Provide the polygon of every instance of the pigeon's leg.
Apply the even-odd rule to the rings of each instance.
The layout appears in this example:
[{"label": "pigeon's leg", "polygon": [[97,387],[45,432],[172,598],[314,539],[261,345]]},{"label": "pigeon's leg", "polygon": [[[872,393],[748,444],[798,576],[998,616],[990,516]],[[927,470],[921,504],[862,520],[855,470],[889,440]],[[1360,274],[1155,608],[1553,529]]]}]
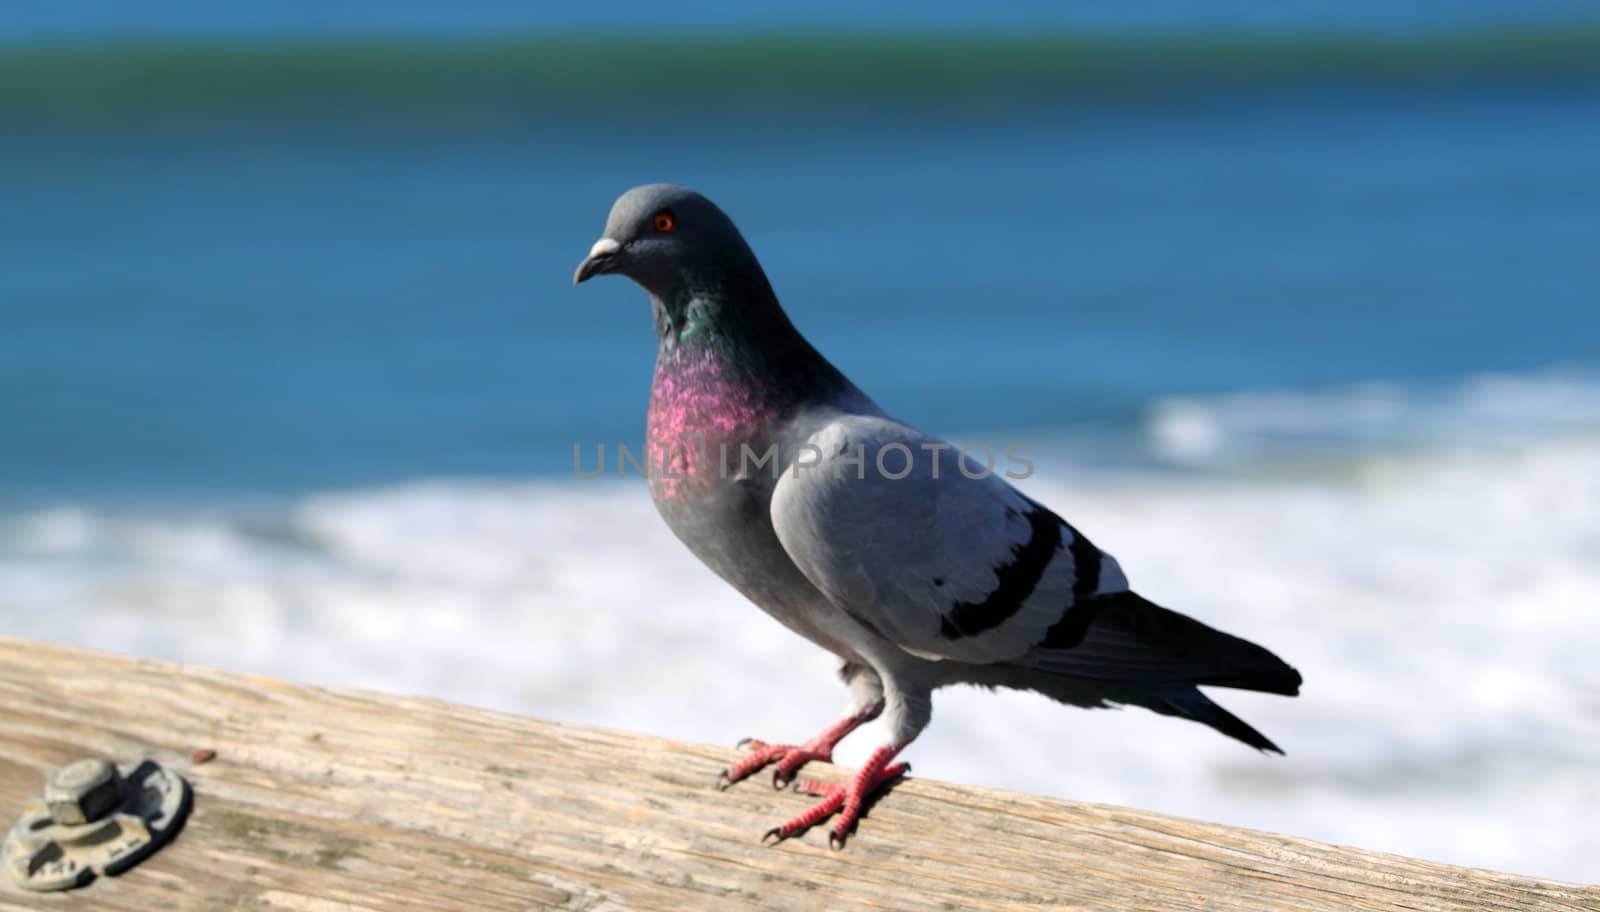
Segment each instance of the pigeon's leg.
[{"label": "pigeon's leg", "polygon": [[780,789],[788,785],[800,768],[812,760],[831,762],[833,749],[842,739],[862,725],[878,717],[884,708],[883,688],[878,676],[870,667],[860,663],[847,661],[841,666],[840,674],[851,687],[852,697],[850,705],[842,716],[814,737],[802,744],[769,744],[749,737],[740,742],[740,747],[749,749],[747,755],[719,775],[718,786],[720,790],[751,775],[770,763],[777,763],[772,779],[774,788]]},{"label": "pigeon's leg", "polygon": [[781,841],[809,829],[837,812],[839,817],[829,835],[830,848],[840,849],[860,818],[865,802],[874,794],[909,771],[909,764],[902,762],[890,763],[902,747],[887,745],[877,749],[864,765],[844,783],[824,783],[813,781],[802,781],[796,785],[796,791],[822,797],[820,801],[805,813],[764,834],[763,842],[771,838]]},{"label": "pigeon's leg", "polygon": [[805,813],[763,834],[762,842],[775,837],[779,842],[813,827],[837,812],[839,817],[829,835],[829,847],[840,850],[860,819],[865,803],[875,794],[907,773],[910,765],[893,760],[925,727],[931,714],[931,694],[925,686],[900,687],[891,679],[885,678],[885,719],[891,738],[890,742],[874,751],[865,764],[843,783],[801,782],[796,785],[796,791],[821,797],[820,801]]},{"label": "pigeon's leg", "polygon": [[795,773],[806,763],[813,760],[831,762],[833,749],[843,738],[860,726],[875,719],[882,711],[883,703],[880,699],[865,707],[853,708],[814,737],[799,745],[771,744],[747,737],[739,745],[749,751],[739,762],[721,772],[718,784],[722,789],[749,776],[770,763],[776,763],[772,778],[774,788],[783,789],[793,778]]}]

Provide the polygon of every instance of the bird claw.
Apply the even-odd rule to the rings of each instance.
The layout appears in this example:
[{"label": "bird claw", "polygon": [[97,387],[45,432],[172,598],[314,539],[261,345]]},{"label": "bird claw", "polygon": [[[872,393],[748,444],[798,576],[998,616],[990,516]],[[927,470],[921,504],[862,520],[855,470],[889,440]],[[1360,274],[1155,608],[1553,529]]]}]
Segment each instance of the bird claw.
[{"label": "bird claw", "polygon": [[739,739],[736,748],[748,752],[746,756],[723,771],[729,785],[741,781],[771,763],[777,762],[772,781],[774,789],[782,790],[794,781],[796,775],[805,764],[812,761],[831,762],[833,749],[840,740],[865,722],[875,718],[882,711],[883,705],[881,700],[835,722],[816,736],[798,745],[788,744],[772,744],[750,737]]},{"label": "bird claw", "polygon": [[763,843],[776,834],[780,840],[806,831],[837,813],[838,817],[829,835],[829,848],[835,851],[843,849],[872,797],[886,786],[903,778],[909,770],[908,764],[891,762],[899,747],[881,747],[853,777],[841,783],[825,783],[809,780],[798,782],[796,791],[820,796],[821,800],[803,814],[769,831],[763,837]]},{"label": "bird claw", "polygon": [[770,845],[776,846],[789,837],[783,831],[783,827],[773,827],[763,834],[760,841],[762,845],[769,845],[768,840],[773,839]]},{"label": "bird claw", "polygon": [[719,774],[717,778],[716,787],[718,791],[725,791],[731,786],[732,782],[730,778],[730,769],[724,768]]},{"label": "bird claw", "polygon": [[780,791],[788,787],[801,767],[813,760],[827,761],[831,759],[831,744],[819,745],[809,742],[803,745],[771,744],[752,738],[740,740],[738,747],[746,751],[746,755],[736,763],[724,769],[719,779],[719,789],[724,789],[728,786],[743,780],[769,764],[776,763],[771,780],[773,788]]}]

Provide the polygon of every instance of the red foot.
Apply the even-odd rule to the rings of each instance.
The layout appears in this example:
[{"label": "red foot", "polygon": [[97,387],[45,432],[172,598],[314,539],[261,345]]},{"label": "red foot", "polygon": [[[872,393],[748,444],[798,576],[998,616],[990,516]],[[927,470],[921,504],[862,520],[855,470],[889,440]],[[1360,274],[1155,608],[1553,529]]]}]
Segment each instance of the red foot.
[{"label": "red foot", "polygon": [[749,751],[740,761],[726,769],[719,775],[718,788],[725,789],[735,782],[741,781],[771,762],[778,762],[772,776],[774,789],[782,789],[793,777],[795,772],[806,763],[812,760],[831,762],[831,746],[822,747],[808,741],[805,745],[773,745],[754,739],[745,739],[738,744]]},{"label": "red foot", "polygon": [[800,816],[768,831],[762,837],[763,843],[774,837],[779,842],[808,830],[837,812],[840,816],[829,835],[830,849],[841,849],[860,818],[864,801],[886,785],[907,773],[910,767],[905,763],[889,763],[901,748],[884,746],[878,749],[850,779],[843,783],[827,783],[804,781],[796,785],[796,791],[823,797],[821,801]]},{"label": "red foot", "polygon": [[859,714],[845,717],[837,721],[813,738],[800,745],[772,744],[748,738],[741,741],[738,746],[749,750],[745,757],[719,775],[718,788],[723,789],[748,777],[768,764],[776,762],[772,780],[774,789],[781,789],[789,783],[802,766],[813,760],[831,762],[833,748],[847,735],[861,725],[877,717],[882,708],[881,702],[869,707]]}]

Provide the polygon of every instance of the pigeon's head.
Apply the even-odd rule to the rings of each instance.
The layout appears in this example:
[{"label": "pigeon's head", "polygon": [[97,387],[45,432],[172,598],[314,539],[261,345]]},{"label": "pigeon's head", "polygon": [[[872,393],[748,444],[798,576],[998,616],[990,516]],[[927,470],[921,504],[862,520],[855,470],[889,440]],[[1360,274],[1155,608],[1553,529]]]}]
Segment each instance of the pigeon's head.
[{"label": "pigeon's head", "polygon": [[733,222],[709,200],[694,191],[668,184],[650,184],[628,190],[613,204],[604,232],[574,273],[574,285],[597,275],[615,273],[628,276],[657,298],[672,299],[685,287],[720,285],[730,270],[745,271],[755,260]]}]

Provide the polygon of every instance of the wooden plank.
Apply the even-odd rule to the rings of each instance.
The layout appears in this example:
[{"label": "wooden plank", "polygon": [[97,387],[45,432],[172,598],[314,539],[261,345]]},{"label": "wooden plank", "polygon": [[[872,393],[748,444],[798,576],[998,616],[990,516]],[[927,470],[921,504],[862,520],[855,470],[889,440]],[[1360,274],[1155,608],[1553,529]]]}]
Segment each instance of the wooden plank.
[{"label": "wooden plank", "polygon": [[[83,908],[102,910],[233,909],[344,912],[567,909],[897,909],[1340,910],[1600,910],[1600,889],[1451,866],[1116,808],[910,778],[877,805],[845,852],[829,852],[824,830],[769,848],[756,841],[766,827],[803,809],[810,799],[753,781],[719,793],[713,779],[736,751],[545,722],[414,698],[294,686],[280,682],[0,638],[0,814],[9,822],[55,766],[86,755],[126,762],[150,756],[185,773],[196,792],[195,811],[178,841],[134,870],[72,894],[32,895],[0,884],[0,910]],[[201,748],[217,751],[214,761],[194,766],[190,756]],[[842,771],[822,765],[816,778],[841,778]]]}]

